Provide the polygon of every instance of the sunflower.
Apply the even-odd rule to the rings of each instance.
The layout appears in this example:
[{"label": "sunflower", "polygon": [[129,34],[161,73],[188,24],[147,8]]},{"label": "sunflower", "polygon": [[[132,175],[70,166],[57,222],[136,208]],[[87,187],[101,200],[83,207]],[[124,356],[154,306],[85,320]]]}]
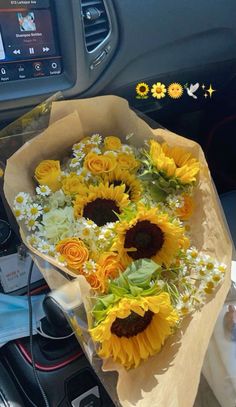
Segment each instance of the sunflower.
[{"label": "sunflower", "polygon": [[107,184],[115,186],[125,185],[125,193],[127,193],[128,194],[131,201],[136,202],[140,199],[141,194],[142,190],[141,183],[134,175],[132,175],[127,171],[126,171],[116,168],[115,170],[109,173],[104,175],[104,181],[109,183]]},{"label": "sunflower", "polygon": [[143,97],[147,96],[149,92],[149,88],[148,84],[144,83],[139,83],[136,87],[136,92],[138,96]]},{"label": "sunflower", "polygon": [[167,90],[166,89],[165,85],[159,82],[157,82],[157,83],[153,85],[151,90],[152,94],[153,97],[159,99],[164,98],[166,95]]},{"label": "sunflower", "polygon": [[160,264],[168,266],[172,263],[180,248],[189,246],[189,242],[184,233],[185,229],[176,222],[171,220],[168,214],[159,212],[158,209],[154,208],[149,209],[142,205],[139,205],[138,209],[133,219],[125,220],[125,219],[118,224],[117,229],[117,237],[115,241],[113,249],[117,251],[120,255],[123,258],[130,261],[146,258],[151,259]]},{"label": "sunflower", "polygon": [[177,168],[175,174],[176,178],[177,178],[184,184],[188,184],[196,181],[196,177],[200,170],[200,164],[197,159],[193,157],[191,153],[179,147],[170,147],[167,143],[163,143],[161,147],[163,152],[168,158],[173,159]]},{"label": "sunflower", "polygon": [[141,361],[158,352],[159,352],[167,337],[171,335],[179,320],[177,312],[173,308],[171,304],[169,294],[165,293],[152,296],[132,298],[123,298],[116,304],[108,308],[104,320],[89,331],[94,341],[99,343],[98,351],[98,355],[103,358],[107,358],[111,357],[115,362],[119,362],[127,368],[137,367]]},{"label": "sunflower", "polygon": [[176,179],[182,184],[190,184],[196,182],[196,177],[200,170],[200,165],[197,159],[193,157],[191,153],[179,147],[171,147],[167,145],[167,143],[160,144],[154,140],[150,140],[150,156],[152,164],[160,171],[165,173],[167,177]]},{"label": "sunflower", "polygon": [[115,222],[119,219],[116,214],[120,214],[122,211],[130,202],[128,196],[125,192],[125,185],[119,186],[108,185],[108,183],[101,183],[97,186],[90,185],[87,189],[86,195],[81,196],[77,196],[77,197],[74,203],[74,210],[75,218],[78,218],[82,216],[93,221],[99,226],[103,226],[109,222]]}]

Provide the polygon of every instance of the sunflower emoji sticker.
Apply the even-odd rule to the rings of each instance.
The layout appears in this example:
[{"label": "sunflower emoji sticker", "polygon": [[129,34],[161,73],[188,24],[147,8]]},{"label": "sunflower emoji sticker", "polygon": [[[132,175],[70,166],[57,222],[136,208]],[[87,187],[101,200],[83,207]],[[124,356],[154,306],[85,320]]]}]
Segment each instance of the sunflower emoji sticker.
[{"label": "sunflower emoji sticker", "polygon": [[139,99],[146,99],[148,98],[147,94],[148,95],[150,89],[149,88],[148,84],[147,84],[143,82],[141,83],[139,83],[136,87],[136,91],[137,95],[136,98]]},{"label": "sunflower emoji sticker", "polygon": [[171,83],[168,87],[168,94],[170,98],[174,99],[178,99],[182,97],[183,93],[183,86],[181,84],[177,83]]},{"label": "sunflower emoji sticker", "polygon": [[155,83],[157,84],[153,84],[151,91],[152,92],[152,96],[155,98],[160,99],[165,97],[166,95],[167,90],[166,89],[165,85],[160,82]]}]

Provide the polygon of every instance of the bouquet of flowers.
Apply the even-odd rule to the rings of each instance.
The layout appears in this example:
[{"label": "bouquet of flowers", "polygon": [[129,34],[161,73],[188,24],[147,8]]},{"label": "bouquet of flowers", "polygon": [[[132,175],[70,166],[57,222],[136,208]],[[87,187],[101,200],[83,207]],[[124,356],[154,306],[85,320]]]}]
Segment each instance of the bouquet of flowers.
[{"label": "bouquet of flowers", "polygon": [[[216,235],[223,229],[221,220],[214,225],[199,206],[203,206],[213,193],[208,191],[202,178],[209,177],[203,158],[193,142],[196,154],[183,146],[184,142],[169,142],[155,136],[145,124],[143,128],[134,124],[127,129],[120,128],[111,132],[93,124],[93,131],[87,131],[83,114],[78,109],[79,117],[72,113],[66,120],[70,119],[72,128],[60,128],[66,119],[57,120],[44,134],[39,136],[10,159],[6,174],[7,178],[23,174],[25,188],[20,189],[20,184],[10,190],[5,177],[7,198],[20,225],[24,239],[33,252],[74,278],[83,276],[90,286],[88,320],[88,331],[94,343],[97,354],[105,360],[112,360],[128,371],[161,350],[168,337],[178,332],[183,319],[201,309],[208,302],[224,281],[230,256],[219,256],[214,247],[216,240],[199,242],[207,237],[206,230],[216,226]],[[21,162],[24,172],[20,170],[19,163],[27,151],[27,165]],[[46,149],[45,142],[54,147]],[[73,128],[73,120],[77,121],[77,126]],[[56,144],[59,149],[52,145],[57,137]],[[132,114],[132,120],[138,121]]]}]

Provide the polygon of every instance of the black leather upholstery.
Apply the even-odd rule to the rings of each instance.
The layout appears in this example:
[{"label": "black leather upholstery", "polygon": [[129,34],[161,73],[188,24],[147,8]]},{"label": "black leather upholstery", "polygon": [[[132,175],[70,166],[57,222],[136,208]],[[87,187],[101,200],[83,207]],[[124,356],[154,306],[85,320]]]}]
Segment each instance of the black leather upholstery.
[{"label": "black leather upholstery", "polygon": [[3,366],[1,362],[0,363],[0,407],[24,407],[24,403],[17,390],[13,382],[4,366]]}]

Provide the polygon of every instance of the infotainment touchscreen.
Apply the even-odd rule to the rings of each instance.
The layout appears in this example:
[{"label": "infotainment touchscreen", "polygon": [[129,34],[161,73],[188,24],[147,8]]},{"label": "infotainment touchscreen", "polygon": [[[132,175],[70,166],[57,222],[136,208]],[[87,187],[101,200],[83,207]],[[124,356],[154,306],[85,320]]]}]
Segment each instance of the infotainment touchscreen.
[{"label": "infotainment touchscreen", "polygon": [[20,80],[34,77],[38,77],[58,75],[62,74],[62,60],[57,39],[56,20],[52,0],[0,0],[0,81],[5,82],[12,80]]}]

